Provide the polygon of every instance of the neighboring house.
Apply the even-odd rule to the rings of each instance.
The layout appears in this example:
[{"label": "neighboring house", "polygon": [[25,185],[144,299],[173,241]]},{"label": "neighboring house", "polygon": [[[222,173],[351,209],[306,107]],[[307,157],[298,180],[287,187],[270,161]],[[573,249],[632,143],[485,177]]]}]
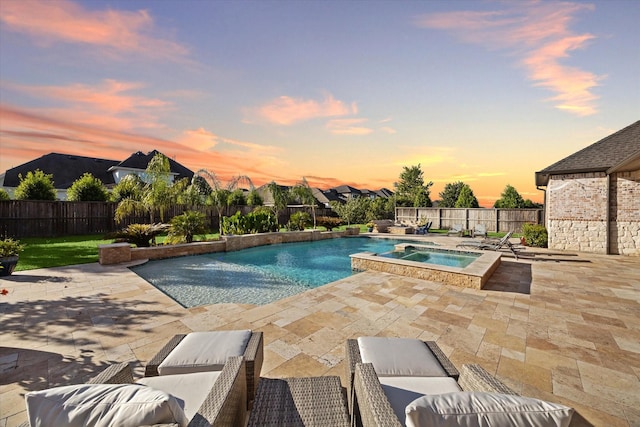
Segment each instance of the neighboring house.
[{"label": "neighboring house", "polygon": [[640,120],[621,130],[571,155],[536,173],[536,186],[545,191],[545,219],[549,237],[549,249],[572,250],[605,254],[640,255]]},{"label": "neighboring house", "polygon": [[[124,161],[113,160],[80,156],[67,154],[53,153],[46,154],[39,158],[7,170],[0,178],[0,188],[4,188],[11,196],[20,182],[19,175],[25,177],[27,173],[38,169],[53,176],[54,187],[59,200],[65,200],[68,187],[85,173],[90,173],[104,183],[107,188],[111,188],[121,180],[126,174],[134,173],[144,178],[144,173],[148,163],[158,151],[154,150],[146,154],[139,152],[133,154]],[[193,177],[193,172],[169,158],[172,180]]]}]

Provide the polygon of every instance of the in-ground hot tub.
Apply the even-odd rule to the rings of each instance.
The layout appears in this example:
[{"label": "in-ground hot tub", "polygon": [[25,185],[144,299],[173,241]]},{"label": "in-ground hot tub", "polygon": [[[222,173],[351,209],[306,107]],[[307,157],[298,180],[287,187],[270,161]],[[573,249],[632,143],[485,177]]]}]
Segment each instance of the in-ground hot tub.
[{"label": "in-ground hot tub", "polygon": [[499,265],[501,254],[496,252],[448,249],[410,243],[395,245],[395,251],[381,254],[367,253],[359,253],[351,255],[351,261],[352,269],[358,271],[372,270],[390,273],[425,280],[441,281],[447,284],[470,288],[481,289],[485,284]]}]

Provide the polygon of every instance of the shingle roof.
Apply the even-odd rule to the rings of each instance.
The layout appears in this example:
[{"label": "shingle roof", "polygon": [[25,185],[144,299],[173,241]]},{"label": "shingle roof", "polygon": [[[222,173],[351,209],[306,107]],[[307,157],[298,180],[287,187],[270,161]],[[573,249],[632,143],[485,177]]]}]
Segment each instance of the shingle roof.
[{"label": "shingle roof", "polygon": [[[128,158],[113,167],[115,168],[125,168],[145,170],[148,164],[155,155],[160,153],[156,150],[153,150],[146,154],[145,154],[140,151],[134,153]],[[192,171],[170,158],[169,157],[170,171],[177,174],[175,178],[176,181],[183,178],[191,179],[194,174]]]},{"label": "shingle roof", "polygon": [[590,172],[606,172],[613,168],[617,167],[634,159],[640,157],[640,120],[559,161],[536,173],[536,185],[543,186],[547,184],[549,176],[556,174]]},{"label": "shingle roof", "polygon": [[57,189],[67,189],[79,178],[86,172],[90,173],[95,177],[99,179],[106,185],[110,185],[114,184],[114,178],[112,174],[106,171],[111,167],[119,163],[118,161],[98,158],[56,153],[50,153],[13,168],[7,170],[5,175],[4,186],[9,187],[17,187],[20,181],[19,178],[20,173],[24,178],[30,171],[40,170],[47,174],[53,175],[54,187]]}]

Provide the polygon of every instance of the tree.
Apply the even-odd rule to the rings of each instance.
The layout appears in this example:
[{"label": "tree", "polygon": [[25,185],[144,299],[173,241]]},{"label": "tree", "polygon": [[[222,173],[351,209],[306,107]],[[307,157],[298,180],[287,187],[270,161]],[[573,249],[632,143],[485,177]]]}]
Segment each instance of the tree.
[{"label": "tree", "polygon": [[111,196],[114,202],[118,203],[125,199],[132,199],[141,201],[142,197],[142,188],[144,184],[137,174],[128,174],[113,188]]},{"label": "tree", "polygon": [[50,174],[46,174],[38,168],[35,172],[29,171],[25,178],[19,173],[19,178],[20,182],[14,194],[15,200],[56,200],[56,191],[53,184],[52,175]]},{"label": "tree", "polygon": [[440,200],[438,206],[445,208],[454,208],[459,197],[461,189],[466,185],[460,181],[454,183],[447,183],[444,188],[442,192],[439,193]]},{"label": "tree", "polygon": [[365,219],[367,222],[378,219],[394,219],[395,214],[394,209],[394,201],[393,197],[389,198],[383,197],[377,197],[370,201],[368,213]]},{"label": "tree", "polygon": [[494,204],[494,208],[524,208],[525,204],[524,200],[514,187],[508,184],[507,185],[501,194],[501,198],[497,200]]},{"label": "tree", "polygon": [[291,193],[294,198],[301,202],[302,206],[310,206],[312,210],[313,224],[313,228],[316,228],[316,209],[317,202],[312,190],[309,185],[305,177],[303,177],[301,181],[294,186],[291,190]]},{"label": "tree", "polygon": [[427,207],[433,206],[430,197],[430,188],[434,182],[425,183],[420,163],[416,166],[404,166],[399,178],[399,182],[395,184],[396,190],[397,204],[400,206]]},{"label": "tree", "polygon": [[228,206],[245,206],[247,203],[246,198],[244,195],[243,191],[240,189],[236,189],[232,191],[231,191],[229,195]]},{"label": "tree", "polygon": [[479,204],[477,199],[468,185],[464,184],[461,189],[459,196],[455,204],[454,208],[478,208]]},{"label": "tree", "polygon": [[333,201],[330,203],[331,207],[343,221],[347,222],[347,225],[362,223],[367,222],[367,216],[370,210],[371,199],[360,197],[353,197],[355,198],[350,198],[344,203]]},{"label": "tree", "polygon": [[253,189],[251,189],[248,195],[247,200],[247,205],[250,206],[255,207],[264,205],[263,204],[263,200],[257,190]]},{"label": "tree", "polygon": [[0,189],[0,200],[10,200],[10,196],[9,195],[4,189]]},{"label": "tree", "polygon": [[207,204],[211,205],[215,207],[218,213],[219,223],[219,231],[221,235],[223,232],[223,212],[226,213],[226,209],[229,205],[231,191],[223,188],[217,188],[212,190],[207,199]]},{"label": "tree", "polygon": [[67,192],[67,200],[72,201],[107,201],[109,198],[109,194],[103,182],[99,179],[95,177],[90,173],[86,172],[82,176],[72,183]]},{"label": "tree", "polygon": [[285,209],[288,205],[288,192],[286,191],[279,185],[274,181],[273,181],[267,185],[268,190],[271,192],[274,204],[272,209],[276,218],[276,224],[280,225],[278,217],[281,210]]}]

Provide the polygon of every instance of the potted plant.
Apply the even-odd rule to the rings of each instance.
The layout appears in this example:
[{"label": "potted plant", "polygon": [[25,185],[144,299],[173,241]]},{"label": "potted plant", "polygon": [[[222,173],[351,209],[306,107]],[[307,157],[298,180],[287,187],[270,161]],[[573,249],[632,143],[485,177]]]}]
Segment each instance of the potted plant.
[{"label": "potted plant", "polygon": [[20,244],[20,242],[11,238],[6,238],[0,241],[0,276],[6,276],[11,275],[14,270],[19,258],[19,253],[24,249],[24,245]]},{"label": "potted plant", "polygon": [[368,232],[373,232],[374,227],[374,223],[371,221],[367,223],[366,226],[368,230]]}]

